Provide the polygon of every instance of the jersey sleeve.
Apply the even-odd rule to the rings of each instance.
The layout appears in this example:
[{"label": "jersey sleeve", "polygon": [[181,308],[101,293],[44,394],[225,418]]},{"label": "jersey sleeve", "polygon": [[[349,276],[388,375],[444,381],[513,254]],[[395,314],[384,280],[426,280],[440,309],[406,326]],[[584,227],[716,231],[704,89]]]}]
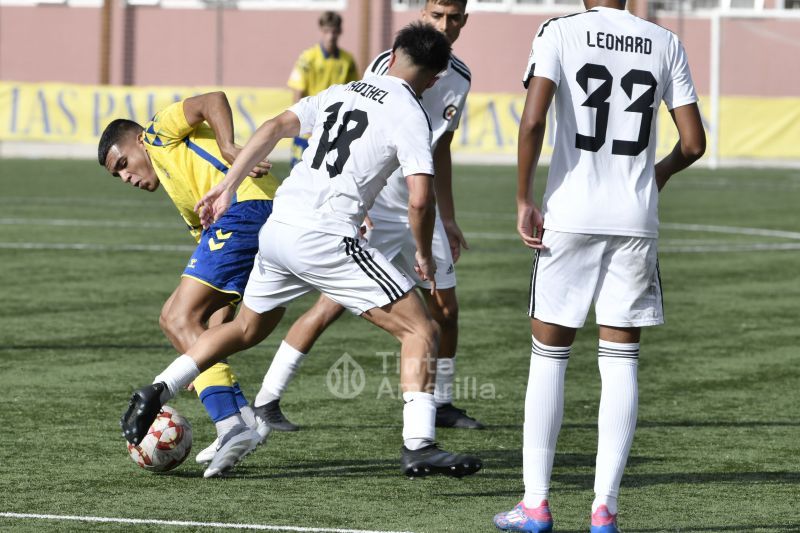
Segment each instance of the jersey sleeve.
[{"label": "jersey sleeve", "polygon": [[524,87],[527,89],[531,78],[535,76],[548,78],[557,85],[559,84],[561,71],[557,29],[550,19],[541,25],[533,42],[526,69],[522,79]]},{"label": "jersey sleeve", "polygon": [[187,121],[183,108],[183,100],[172,104],[163,109],[156,114],[151,122],[146,126],[144,134],[146,143],[155,146],[167,146],[181,141],[194,129]]},{"label": "jersey sleeve", "polygon": [[309,78],[309,72],[311,68],[311,63],[307,53],[303,52],[299,57],[294,66],[287,83],[288,87],[292,89],[306,93],[308,92]]},{"label": "jersey sleeve", "polygon": [[427,116],[421,108],[410,114],[394,132],[394,139],[401,170],[404,177],[416,174],[425,174],[434,175],[434,168],[431,149],[432,135]]},{"label": "jersey sleeve", "polygon": [[698,99],[691,75],[687,55],[683,46],[676,37],[673,37],[672,50],[672,58],[670,64],[670,74],[669,81],[665,89],[663,99],[666,105],[669,110],[686,105],[697,102]]},{"label": "jersey sleeve", "polygon": [[321,103],[328,92],[328,89],[316,95],[305,97],[300,100],[288,109],[298,117],[301,126],[300,131],[300,135],[306,135],[311,133],[316,121],[318,113],[321,107]]}]

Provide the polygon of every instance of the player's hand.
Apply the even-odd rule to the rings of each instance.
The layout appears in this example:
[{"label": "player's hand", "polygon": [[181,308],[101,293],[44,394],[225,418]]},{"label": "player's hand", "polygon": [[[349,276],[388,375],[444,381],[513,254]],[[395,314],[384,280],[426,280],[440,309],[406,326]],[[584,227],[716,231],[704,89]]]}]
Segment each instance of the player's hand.
[{"label": "player's hand", "polygon": [[194,211],[198,214],[203,227],[207,228],[222,217],[229,207],[234,194],[220,183],[215,186],[205,195],[200,200],[194,207]]},{"label": "player's hand", "polygon": [[360,235],[364,238],[368,239],[367,234],[374,228],[374,224],[370,217],[366,215],[362,224],[359,229]]},{"label": "player's hand", "polygon": [[530,248],[540,250],[545,248],[542,242],[543,232],[543,217],[538,207],[535,203],[527,201],[521,202],[518,201],[517,230],[524,244]]},{"label": "player's hand", "polygon": [[[267,174],[272,166],[271,162],[267,159],[265,159],[258,163],[257,163],[253,170],[250,171],[248,175],[253,178],[257,178]],[[234,144],[229,147],[224,148],[220,148],[221,153],[227,162],[232,165],[242,149],[239,145]]]},{"label": "player's hand", "polygon": [[454,263],[456,263],[460,257],[462,247],[467,251],[469,248],[468,244],[459,226],[453,219],[449,221],[443,221],[445,232],[447,236],[450,249]]},{"label": "player's hand", "polygon": [[415,261],[416,263],[414,267],[415,271],[421,280],[431,282],[431,288],[430,293],[435,295],[436,287],[435,279],[436,265],[432,256],[425,256],[417,250],[415,254]]}]

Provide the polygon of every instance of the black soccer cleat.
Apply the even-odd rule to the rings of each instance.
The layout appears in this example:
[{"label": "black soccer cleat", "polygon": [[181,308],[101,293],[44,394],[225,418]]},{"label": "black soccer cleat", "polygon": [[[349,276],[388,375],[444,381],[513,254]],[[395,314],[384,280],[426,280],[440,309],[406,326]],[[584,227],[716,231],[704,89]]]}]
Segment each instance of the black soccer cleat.
[{"label": "black soccer cleat", "polygon": [[443,405],[436,408],[436,427],[447,428],[473,429],[480,430],[485,429],[485,426],[477,420],[467,415],[465,410],[456,407],[451,403]]},{"label": "black soccer cleat", "polygon": [[282,412],[279,404],[280,398],[269,402],[261,406],[254,407],[255,416],[262,421],[268,426],[274,430],[279,431],[296,431],[300,429],[299,426],[289,421]]},{"label": "black soccer cleat", "polygon": [[140,444],[158,415],[162,406],[161,395],[166,386],[164,382],[160,382],[140,388],[133,393],[130,399],[128,408],[120,420],[124,438],[133,445]]},{"label": "black soccer cleat", "polygon": [[436,474],[440,474],[458,478],[476,473],[482,468],[482,460],[474,456],[450,453],[440,448],[434,443],[417,450],[410,450],[404,446],[401,447],[401,472],[411,478],[424,477]]}]

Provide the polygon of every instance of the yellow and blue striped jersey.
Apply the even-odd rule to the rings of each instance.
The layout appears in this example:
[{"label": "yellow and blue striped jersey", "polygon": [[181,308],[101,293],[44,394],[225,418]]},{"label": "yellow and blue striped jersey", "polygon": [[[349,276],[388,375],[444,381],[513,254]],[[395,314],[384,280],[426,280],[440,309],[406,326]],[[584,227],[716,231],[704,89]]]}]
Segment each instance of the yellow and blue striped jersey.
[{"label": "yellow and blue striped jersey", "polygon": [[300,91],[306,96],[313,96],[335,84],[342,84],[360,79],[353,56],[345,50],[339,49],[336,54],[329,54],[318,44],[302,52],[295,65],[287,84],[292,89]]},{"label": "yellow and blue striped jersey", "polygon": [[[194,211],[194,206],[213,186],[223,180],[229,166],[221,154],[211,127],[205,122],[195,126],[188,125],[183,109],[183,100],[162,109],[144,128],[144,144],[160,182],[187,224],[193,237],[199,243],[202,229],[198,215]],[[253,200],[272,200],[280,182],[271,173],[258,178],[247,177],[238,188],[234,202]]]}]

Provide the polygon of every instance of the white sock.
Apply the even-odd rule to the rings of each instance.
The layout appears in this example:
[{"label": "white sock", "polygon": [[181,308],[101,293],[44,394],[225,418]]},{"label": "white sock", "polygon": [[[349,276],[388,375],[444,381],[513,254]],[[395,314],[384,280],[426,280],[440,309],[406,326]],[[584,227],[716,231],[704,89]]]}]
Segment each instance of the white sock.
[{"label": "white sock", "polygon": [[455,357],[445,358],[439,357],[436,363],[436,375],[434,397],[436,408],[453,402],[453,384],[455,373]]},{"label": "white sock", "polygon": [[188,386],[201,373],[194,361],[190,356],[183,354],[176,359],[160,374],[154,379],[153,383],[164,382],[167,387],[161,396],[162,405],[170,399],[177,395],[180,390]]},{"label": "white sock", "polygon": [[244,423],[253,430],[257,427],[257,423],[253,409],[249,404],[244,406],[240,407],[240,413]]},{"label": "white sock", "polygon": [[217,433],[218,438],[220,439],[232,429],[238,425],[246,425],[245,421],[239,413],[237,413],[217,422],[215,422],[215,426]]},{"label": "white sock", "polygon": [[276,353],[268,370],[263,379],[261,388],[257,395],[253,404],[255,406],[262,406],[270,402],[281,398],[287,387],[303,360],[307,354],[298,351],[283,340]]},{"label": "white sock", "polygon": [[435,438],[435,424],[436,408],[433,394],[418,392],[404,392],[403,397],[404,403],[403,416],[404,422],[402,434],[405,446],[410,450],[415,450],[433,443]]},{"label": "white sock", "polygon": [[523,473],[525,488],[523,502],[526,508],[537,508],[548,496],[557,439],[563,418],[564,389],[564,380],[571,347],[554,347],[545,345],[532,338],[532,348],[530,370],[525,402],[525,414],[523,434]]},{"label": "white sock", "polygon": [[621,480],[631,446],[635,430],[638,407],[638,393],[637,374],[639,350],[639,343],[616,343],[599,340],[598,365],[600,370],[602,385],[598,422],[598,446],[594,490],[596,495],[592,507],[593,512],[601,505],[606,504],[611,514],[617,514],[617,500]]}]

